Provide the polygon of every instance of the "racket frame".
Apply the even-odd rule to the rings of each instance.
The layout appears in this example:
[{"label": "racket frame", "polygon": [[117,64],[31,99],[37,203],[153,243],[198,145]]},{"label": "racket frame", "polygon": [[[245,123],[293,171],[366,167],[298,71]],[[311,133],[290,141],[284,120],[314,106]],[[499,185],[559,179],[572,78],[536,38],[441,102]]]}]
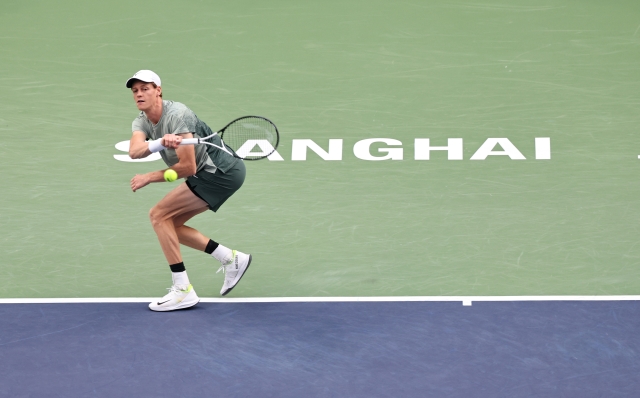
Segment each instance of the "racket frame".
[{"label": "racket frame", "polygon": [[[224,151],[229,154],[237,158],[245,160],[259,160],[267,157],[271,155],[277,148],[279,144],[279,133],[275,124],[265,117],[249,115],[250,116],[243,116],[236,119],[227,124],[224,128],[208,136],[201,138],[186,138],[181,141],[180,145],[195,145],[202,144],[209,145]],[[241,157],[235,153],[230,152],[227,148],[222,138],[226,129],[234,123],[238,121],[247,118],[257,118],[262,119],[266,121],[272,125],[275,131],[276,135],[276,140],[275,145],[273,145],[274,150],[269,154],[259,158],[253,159],[246,159]],[[217,135],[221,135],[220,136],[222,147],[212,143],[205,141]],[[232,148],[235,152],[236,149]]]}]

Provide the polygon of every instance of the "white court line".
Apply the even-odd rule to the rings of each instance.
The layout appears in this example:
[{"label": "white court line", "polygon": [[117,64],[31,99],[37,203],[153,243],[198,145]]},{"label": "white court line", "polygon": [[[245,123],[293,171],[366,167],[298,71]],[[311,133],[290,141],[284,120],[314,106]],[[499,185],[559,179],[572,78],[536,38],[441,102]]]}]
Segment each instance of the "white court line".
[{"label": "white court line", "polygon": [[[610,296],[586,295],[584,296],[390,296],[368,297],[263,297],[241,298],[200,298],[200,302],[211,303],[293,303],[316,302],[461,302],[466,306],[470,306],[474,302],[536,301],[640,301],[640,295],[622,295]],[[152,302],[158,298],[126,298],[117,297],[113,298],[10,298],[0,299],[0,304],[45,304],[68,303],[121,303]]]}]

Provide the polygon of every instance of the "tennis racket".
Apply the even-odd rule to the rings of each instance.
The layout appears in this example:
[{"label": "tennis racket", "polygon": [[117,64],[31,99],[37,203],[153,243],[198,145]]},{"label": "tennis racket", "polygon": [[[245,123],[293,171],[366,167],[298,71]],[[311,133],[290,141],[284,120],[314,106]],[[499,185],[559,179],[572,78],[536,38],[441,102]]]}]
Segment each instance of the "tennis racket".
[{"label": "tennis racket", "polygon": [[[235,157],[246,160],[257,160],[265,158],[274,153],[278,146],[279,142],[279,134],[277,128],[274,123],[264,117],[256,116],[245,116],[234,120],[217,132],[203,138],[187,138],[182,140],[180,145],[194,145],[203,144],[215,147],[226,152]],[[216,145],[210,141],[216,135],[220,135],[221,146]],[[260,151],[253,151],[257,145]],[[228,151],[230,147],[234,151]]]}]

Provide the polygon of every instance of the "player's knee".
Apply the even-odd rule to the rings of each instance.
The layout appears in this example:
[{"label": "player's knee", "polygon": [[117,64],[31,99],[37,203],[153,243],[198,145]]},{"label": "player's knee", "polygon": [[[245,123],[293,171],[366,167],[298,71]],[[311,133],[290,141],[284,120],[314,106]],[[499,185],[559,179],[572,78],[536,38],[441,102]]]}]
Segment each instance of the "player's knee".
[{"label": "player's knee", "polygon": [[157,206],[155,206],[150,209],[149,213],[149,217],[152,225],[157,225],[161,223],[167,219],[166,214]]},{"label": "player's knee", "polygon": [[154,207],[150,209],[149,214],[149,218],[152,224],[153,224],[157,217],[157,211],[155,207]]}]

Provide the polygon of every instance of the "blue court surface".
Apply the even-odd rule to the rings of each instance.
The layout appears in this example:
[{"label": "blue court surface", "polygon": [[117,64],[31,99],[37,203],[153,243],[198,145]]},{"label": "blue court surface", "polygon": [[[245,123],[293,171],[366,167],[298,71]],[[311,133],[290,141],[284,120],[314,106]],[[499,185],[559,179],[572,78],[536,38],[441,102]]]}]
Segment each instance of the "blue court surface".
[{"label": "blue court surface", "polygon": [[460,302],[383,302],[201,303],[191,309],[165,314],[149,312],[144,303],[0,304],[0,397],[168,397],[172,396],[215,397],[616,397],[637,396],[640,389],[640,337],[640,306],[637,301],[517,301],[511,302],[474,302],[472,306],[462,306]]}]

